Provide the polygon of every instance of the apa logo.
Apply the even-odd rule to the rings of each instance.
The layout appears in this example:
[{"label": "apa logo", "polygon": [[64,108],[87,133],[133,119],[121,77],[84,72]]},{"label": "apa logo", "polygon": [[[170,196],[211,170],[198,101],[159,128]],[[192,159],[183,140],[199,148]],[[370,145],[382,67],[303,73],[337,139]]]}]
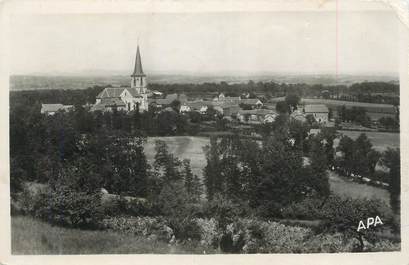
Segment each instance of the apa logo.
[{"label": "apa logo", "polygon": [[374,219],[373,217],[367,218],[366,227],[362,220],[360,221],[357,229],[358,233],[361,229],[368,229],[372,224],[375,228],[378,224],[383,225],[383,223],[378,215]]}]

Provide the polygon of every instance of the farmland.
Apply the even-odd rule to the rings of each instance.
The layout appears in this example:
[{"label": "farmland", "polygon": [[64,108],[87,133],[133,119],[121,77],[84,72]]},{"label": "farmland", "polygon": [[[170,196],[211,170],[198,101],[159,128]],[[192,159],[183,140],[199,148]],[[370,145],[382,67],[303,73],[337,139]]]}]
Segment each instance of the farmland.
[{"label": "farmland", "polygon": [[[391,148],[399,148],[400,146],[400,134],[398,133],[376,132],[364,132],[367,136],[373,145],[374,149],[375,149],[380,152],[386,151],[388,147]],[[363,132],[355,131],[349,131],[339,130],[338,132],[349,137],[350,137],[355,140]],[[337,138],[334,142],[335,147],[338,145],[339,141]]]},{"label": "farmland", "polygon": [[155,141],[160,140],[164,141],[168,144],[169,152],[175,156],[180,159],[190,159],[193,174],[198,176],[202,176],[202,171],[206,163],[206,160],[203,148],[204,147],[209,144],[209,138],[203,137],[181,136],[176,136],[172,137],[149,137],[144,147],[147,160],[151,163],[153,163],[155,154]]},{"label": "farmland", "polygon": [[338,107],[344,106],[348,108],[356,107],[360,107],[365,108],[367,112],[372,113],[394,114],[395,114],[395,108],[393,105],[389,104],[367,103],[365,102],[341,101],[342,100],[321,99],[311,99],[303,98],[302,100],[302,104],[324,104],[326,105],[330,108],[336,109]]}]

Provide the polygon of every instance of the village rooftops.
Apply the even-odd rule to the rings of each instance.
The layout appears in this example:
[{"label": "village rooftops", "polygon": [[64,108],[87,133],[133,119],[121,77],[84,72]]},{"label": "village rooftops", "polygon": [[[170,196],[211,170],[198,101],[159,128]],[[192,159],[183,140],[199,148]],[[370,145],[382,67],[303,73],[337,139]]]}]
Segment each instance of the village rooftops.
[{"label": "village rooftops", "polygon": [[119,98],[102,98],[100,102],[92,106],[91,111],[106,111],[104,110],[108,107],[124,107],[127,105]]},{"label": "village rooftops", "polygon": [[322,104],[315,104],[311,105],[307,105],[304,107],[305,113],[329,113],[329,110],[327,106]]},{"label": "village rooftops", "polygon": [[242,115],[262,115],[273,114],[277,114],[274,110],[264,109],[253,109],[251,110],[240,110],[238,113]]},{"label": "village rooftops", "polygon": [[251,98],[247,99],[241,99],[240,103],[250,105],[263,105],[263,104],[259,99],[255,98]]},{"label": "village rooftops", "polygon": [[65,105],[58,103],[56,104],[42,104],[41,111],[42,114],[49,113],[54,113],[60,111],[68,111],[72,109],[73,107],[73,105]]}]

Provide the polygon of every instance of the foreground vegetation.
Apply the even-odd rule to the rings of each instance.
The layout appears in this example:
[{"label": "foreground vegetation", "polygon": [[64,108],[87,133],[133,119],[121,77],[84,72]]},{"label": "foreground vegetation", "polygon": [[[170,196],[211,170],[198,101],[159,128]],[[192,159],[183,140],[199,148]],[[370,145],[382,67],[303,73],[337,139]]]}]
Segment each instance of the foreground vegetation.
[{"label": "foreground vegetation", "polygon": [[151,253],[160,254],[203,254],[207,249],[207,253],[216,253],[215,250],[185,245],[168,244],[167,242],[144,236],[136,236],[133,234],[128,234],[115,231],[102,231],[82,230],[52,226],[45,222],[26,216],[13,216],[11,229],[12,233],[12,254],[17,255],[21,255],[74,254],[147,254]]}]

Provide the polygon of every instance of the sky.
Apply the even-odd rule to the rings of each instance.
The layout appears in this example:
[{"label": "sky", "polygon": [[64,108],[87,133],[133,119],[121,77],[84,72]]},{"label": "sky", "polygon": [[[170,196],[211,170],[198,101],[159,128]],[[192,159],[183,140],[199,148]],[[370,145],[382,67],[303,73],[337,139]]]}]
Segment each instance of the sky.
[{"label": "sky", "polygon": [[[89,14],[45,15],[16,15],[11,18],[11,74],[42,74],[65,73],[82,74],[104,72],[129,74],[132,70],[137,44],[140,45],[143,66],[146,73],[192,73],[203,74],[264,73],[327,74],[397,73],[399,65],[398,52],[398,20],[394,13],[386,11],[361,11],[339,12],[337,28],[335,13],[330,11],[320,12],[255,12],[251,13],[235,12],[182,14],[166,13],[114,14],[95,15]],[[338,27],[338,44],[336,35]]]}]

